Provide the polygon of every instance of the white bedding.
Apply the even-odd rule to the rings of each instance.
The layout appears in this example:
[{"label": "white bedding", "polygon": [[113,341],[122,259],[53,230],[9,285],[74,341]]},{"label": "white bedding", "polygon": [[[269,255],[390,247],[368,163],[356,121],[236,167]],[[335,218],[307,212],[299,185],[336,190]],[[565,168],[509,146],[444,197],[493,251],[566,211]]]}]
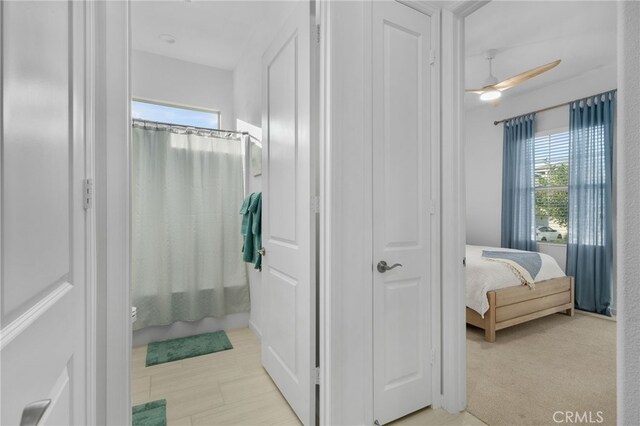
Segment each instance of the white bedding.
[{"label": "white bedding", "polygon": [[[487,294],[488,291],[509,287],[522,285],[520,280],[509,267],[502,263],[489,260],[482,257],[482,250],[519,251],[517,250],[480,246],[466,245],[466,305],[484,317],[484,313],[489,309]],[[536,282],[566,276],[555,260],[547,254],[539,253],[542,261],[542,266],[535,280]]]}]

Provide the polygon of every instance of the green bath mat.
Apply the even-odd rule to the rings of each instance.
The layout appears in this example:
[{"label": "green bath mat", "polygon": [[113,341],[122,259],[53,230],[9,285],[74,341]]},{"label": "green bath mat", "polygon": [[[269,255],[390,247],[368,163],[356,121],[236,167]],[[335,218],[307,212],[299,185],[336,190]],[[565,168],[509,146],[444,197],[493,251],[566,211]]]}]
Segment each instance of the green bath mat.
[{"label": "green bath mat", "polygon": [[193,357],[225,350],[232,349],[233,347],[224,331],[216,331],[218,332],[208,333],[169,340],[156,342],[151,342],[148,346],[147,350],[146,367],[150,366]]},{"label": "green bath mat", "polygon": [[166,400],[162,399],[134,406],[132,409],[132,426],[166,426]]}]

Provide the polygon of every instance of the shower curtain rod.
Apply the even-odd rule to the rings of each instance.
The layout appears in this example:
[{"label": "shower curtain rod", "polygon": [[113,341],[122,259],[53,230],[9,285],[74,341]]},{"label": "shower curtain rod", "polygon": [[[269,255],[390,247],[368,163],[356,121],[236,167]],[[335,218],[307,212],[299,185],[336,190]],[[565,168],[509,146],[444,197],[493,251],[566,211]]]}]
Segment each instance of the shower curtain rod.
[{"label": "shower curtain rod", "polygon": [[258,141],[260,141],[248,132],[242,131],[216,129],[193,126],[189,126],[170,123],[139,119],[134,118],[132,121],[132,125],[136,123],[141,123],[144,125],[148,124],[158,126],[166,126],[170,128],[176,128],[186,130],[184,131],[191,130],[202,131],[211,133],[215,134],[219,133],[225,136],[237,135],[248,136]]},{"label": "shower curtain rod", "polygon": [[[582,100],[583,98],[578,99],[571,101],[562,103],[548,107],[537,110],[526,114],[521,115],[526,115],[534,113],[538,113],[547,111],[568,105],[579,100]],[[613,89],[586,97],[587,98],[598,96],[611,92],[616,92],[618,89]],[[511,117],[496,121],[492,124],[496,125],[514,118],[521,117],[517,116],[515,117]]]}]

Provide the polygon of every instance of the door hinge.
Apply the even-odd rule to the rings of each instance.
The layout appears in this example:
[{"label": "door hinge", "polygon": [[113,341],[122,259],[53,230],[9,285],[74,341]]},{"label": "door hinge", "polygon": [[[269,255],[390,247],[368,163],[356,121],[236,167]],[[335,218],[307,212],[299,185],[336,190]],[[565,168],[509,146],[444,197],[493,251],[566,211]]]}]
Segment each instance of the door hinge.
[{"label": "door hinge", "polygon": [[94,188],[94,184],[93,179],[85,179],[83,183],[83,201],[84,209],[86,210],[92,207],[93,205]]},{"label": "door hinge", "polygon": [[320,367],[315,367],[313,373],[314,381],[315,385],[320,385]]},{"label": "door hinge", "polygon": [[436,213],[436,201],[432,199],[430,201],[430,214],[433,215]]},{"label": "door hinge", "polygon": [[313,196],[311,199],[311,208],[313,213],[319,213],[320,211],[320,200],[319,196]]},{"label": "door hinge", "polygon": [[432,349],[431,352],[431,358],[430,363],[431,365],[435,365],[436,357],[436,353],[435,349]]},{"label": "door hinge", "polygon": [[429,61],[430,65],[434,65],[436,60],[435,50],[430,50],[429,53]]},{"label": "door hinge", "polygon": [[320,43],[320,32],[321,32],[320,28],[320,24],[316,24],[316,42],[319,43]]}]

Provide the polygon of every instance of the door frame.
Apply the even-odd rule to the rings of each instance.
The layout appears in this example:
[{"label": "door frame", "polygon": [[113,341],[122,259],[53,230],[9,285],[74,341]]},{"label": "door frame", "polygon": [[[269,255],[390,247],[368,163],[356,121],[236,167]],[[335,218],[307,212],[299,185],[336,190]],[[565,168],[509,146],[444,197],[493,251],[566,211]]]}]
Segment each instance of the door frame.
[{"label": "door frame", "polygon": [[[132,326],[130,316],[130,182],[130,160],[131,41],[130,0],[95,2],[87,19],[93,21],[95,29],[92,39],[87,41],[92,57],[92,98],[95,106],[91,116],[93,132],[92,156],[95,161],[95,180],[96,196],[94,253],[90,254],[96,266],[94,271],[96,316],[93,328],[96,338],[92,345],[96,353],[94,383],[96,405],[92,424],[131,424],[131,370]],[[317,119],[320,102],[318,90],[311,90],[312,112],[311,128],[319,129],[321,122]],[[314,7],[309,18],[312,23],[318,21],[319,0],[308,0]],[[324,151],[322,138],[311,138],[319,144],[313,151],[316,157]],[[322,61],[322,52],[317,47],[311,51],[312,61]],[[324,168],[319,166],[317,180],[322,183],[326,178]],[[319,217],[324,218],[324,203],[320,198]],[[311,39],[316,40],[316,26],[311,24]],[[327,369],[322,368],[319,379],[323,384]],[[322,77],[312,73],[312,85]],[[323,242],[318,240],[318,252],[323,252]],[[322,283],[317,280],[318,291],[322,294]],[[313,163],[318,164],[322,159],[316,158]],[[319,311],[324,303],[319,300]],[[319,351],[323,352],[321,338]],[[320,394],[320,406],[324,402]]]},{"label": "door frame", "polygon": [[93,261],[95,265],[93,272],[95,313],[94,329],[95,397],[94,422],[89,424],[131,425],[131,365],[132,335],[129,270],[130,231],[130,175],[129,171],[130,125],[130,2],[86,1],[92,4],[91,13],[87,20],[91,21],[94,29],[92,39],[87,41],[91,53],[93,114],[87,119],[92,122],[95,201],[95,220]]},{"label": "door frame", "polygon": [[465,51],[465,18],[487,4],[491,0],[463,0],[444,5],[441,13],[442,21],[442,70],[441,93],[442,101],[441,127],[442,131],[442,223],[443,235],[449,235],[453,238],[442,239],[442,277],[450,277],[450,285],[443,286],[442,297],[442,357],[452,362],[442,364],[442,405],[448,412],[459,412],[465,410],[467,405],[465,281],[464,263],[466,239],[466,194],[465,171],[464,130]]},{"label": "door frame", "polygon": [[[640,317],[637,302],[640,298],[640,288],[632,284],[640,269],[634,257],[640,249],[640,231],[634,219],[640,195],[636,183],[640,174],[635,165],[640,154],[636,143],[627,143],[627,138],[632,141],[640,132],[640,123],[636,120],[629,120],[625,116],[637,117],[640,109],[635,101],[640,94],[640,87],[637,83],[638,46],[640,42],[638,31],[640,27],[640,6],[634,2],[618,0],[610,3],[617,5],[618,91],[617,120],[617,200],[615,249],[616,289],[618,295],[617,316],[617,420],[623,424],[634,424],[640,422],[640,414],[637,409],[637,401],[632,398],[640,392],[638,376],[640,345],[635,330]],[[459,188],[459,193],[443,194],[443,210],[445,202],[445,195],[452,207],[457,205],[457,217],[452,219],[443,214],[443,221],[448,219],[451,225],[458,225],[456,239],[465,239],[465,212],[466,208],[464,154],[464,101],[465,59],[465,18],[492,0],[462,0],[443,6],[442,17],[442,39],[444,68],[442,86],[443,109],[442,122],[443,140],[449,141],[449,146],[443,152],[443,179],[451,183],[450,189]],[[466,407],[466,332],[464,317],[455,315],[449,329],[443,342],[443,350],[456,357],[450,367],[443,369],[443,385],[454,390],[454,394],[444,398],[449,401],[442,405],[449,411],[460,411]],[[464,269],[454,276],[456,284],[449,294],[443,294],[443,310],[464,308]],[[443,255],[443,274],[447,265],[455,267],[455,261],[464,255],[464,245],[457,247],[455,242]],[[444,167],[445,158],[449,158],[448,169]],[[462,320],[461,327],[454,320]],[[444,262],[446,256],[452,263]]]},{"label": "door frame", "polygon": [[[88,424],[96,424],[97,416],[97,364],[96,360],[97,352],[97,288],[96,271],[97,267],[96,250],[96,215],[95,202],[91,207],[85,211],[85,281],[86,285],[85,298],[86,309],[85,338],[86,347],[85,356],[86,387],[86,420]],[[96,27],[95,22],[95,2],[85,2],[83,6],[84,34],[84,68],[83,72],[84,82],[84,109],[83,113],[84,123],[85,153],[85,178],[95,182],[95,108],[94,104],[95,64],[95,52],[94,48]]]},{"label": "door frame", "polygon": [[[370,99],[367,94],[371,79],[367,72],[353,77],[370,63],[371,6],[366,3],[352,6],[346,6],[331,2],[323,2],[320,9],[321,41],[321,166],[327,177],[320,183],[323,206],[320,237],[324,244],[320,263],[322,308],[320,312],[323,376],[321,391],[321,424],[336,424],[345,422],[371,424],[373,420],[373,399],[371,341],[372,301],[365,283],[372,278],[371,256],[355,256],[344,249],[345,235],[354,236],[354,226],[360,234],[370,233],[371,219],[366,215],[359,221],[347,216],[351,206],[347,198],[357,196],[362,205],[369,205],[371,188],[359,175],[371,175],[370,166],[362,165],[372,156],[367,141],[371,139],[370,120]],[[451,2],[408,0],[395,0],[417,10],[440,17],[436,58],[438,76],[440,117],[434,121],[439,125],[436,138],[440,148],[439,181],[440,197],[435,209],[440,216],[440,235],[446,235],[439,245],[441,284],[437,289],[437,305],[433,311],[433,346],[436,350],[433,377],[433,406],[452,412],[463,411],[466,407],[466,333],[464,275],[463,263],[466,231],[463,133],[464,55],[464,18],[489,2],[473,0]],[[340,187],[354,166],[356,170],[354,189],[344,189]],[[341,37],[346,26],[356,42],[333,42],[332,37]],[[355,154],[343,147],[346,138],[362,150]],[[356,238],[363,248],[371,243],[371,236]],[[343,289],[345,283],[358,287],[356,291]],[[358,109],[365,109],[363,114],[351,113]],[[354,56],[357,48],[365,52]],[[350,323],[351,329],[345,331],[346,323]],[[348,385],[350,391],[341,392]]]},{"label": "door frame", "polygon": [[[440,8],[426,2],[407,0],[394,0],[403,8],[409,8],[430,20],[430,42],[429,49],[434,55],[433,64],[425,64],[431,78],[422,80],[425,85],[429,85],[429,131],[424,133],[429,135],[430,146],[423,147],[429,154],[429,199],[423,194],[425,207],[431,203],[431,211],[424,225],[429,228],[428,251],[431,258],[428,273],[423,277],[428,280],[428,289],[423,293],[429,298],[425,305],[429,309],[428,322],[424,328],[430,334],[428,339],[431,353],[423,354],[429,363],[430,375],[429,385],[431,396],[430,404],[424,406],[440,407],[442,403],[440,383],[442,358],[437,354],[441,352],[441,295],[442,291],[441,258],[440,248],[442,239],[441,218],[441,163],[440,104],[440,85],[441,81],[439,61],[440,51]],[[373,34],[375,30],[372,25],[371,30],[372,37],[370,53],[365,59],[371,63],[371,109],[367,112],[371,118],[371,154],[372,160],[371,179],[371,188],[366,189],[371,192],[371,206],[375,206],[375,193],[377,189],[373,184],[375,180],[374,131],[374,88],[374,46]],[[372,353],[371,360],[371,405],[373,409],[371,413],[374,422],[378,420],[376,414],[376,373],[375,336],[376,326],[374,318],[367,331],[371,336]],[[381,282],[385,279],[372,267],[367,277],[375,287],[377,277]],[[372,248],[370,262],[372,266],[377,264],[375,243],[378,238],[372,236]],[[371,317],[376,317],[374,293],[375,288],[371,287]],[[368,232],[375,230],[375,216],[372,207],[370,220],[373,227]],[[374,10],[372,6],[372,24]]]}]

